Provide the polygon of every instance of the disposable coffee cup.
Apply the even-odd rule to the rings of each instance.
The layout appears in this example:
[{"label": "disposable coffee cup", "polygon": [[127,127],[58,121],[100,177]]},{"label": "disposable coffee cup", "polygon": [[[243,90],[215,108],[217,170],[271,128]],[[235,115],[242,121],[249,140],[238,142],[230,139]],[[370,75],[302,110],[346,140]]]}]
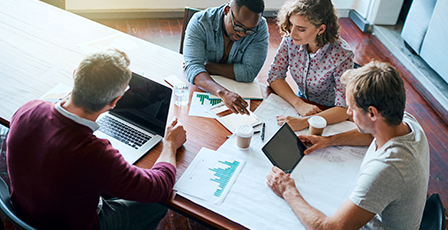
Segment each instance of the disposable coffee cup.
[{"label": "disposable coffee cup", "polygon": [[244,124],[237,127],[235,132],[236,134],[236,146],[242,150],[246,150],[249,148],[251,139],[254,133],[254,130],[252,126],[247,124]]},{"label": "disposable coffee cup", "polygon": [[313,116],[308,119],[309,127],[309,133],[313,135],[317,135],[321,136],[325,127],[327,126],[327,122],[326,122],[325,118],[324,118],[320,116]]}]

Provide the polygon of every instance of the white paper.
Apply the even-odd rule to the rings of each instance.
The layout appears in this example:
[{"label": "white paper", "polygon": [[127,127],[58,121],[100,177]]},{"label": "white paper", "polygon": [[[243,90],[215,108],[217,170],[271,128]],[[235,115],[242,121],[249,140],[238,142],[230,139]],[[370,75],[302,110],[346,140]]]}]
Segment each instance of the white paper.
[{"label": "white paper", "polygon": [[[266,184],[266,177],[272,168],[272,164],[264,154],[261,149],[264,144],[261,140],[259,135],[253,135],[249,150],[241,150],[236,147],[235,136],[231,137],[216,151],[237,157],[246,161],[245,165],[227,196],[226,200],[219,206],[211,202],[203,200],[187,194],[179,194],[194,202],[226,217],[250,229],[305,229],[287,203],[273,192]],[[342,203],[347,200],[353,190],[359,174],[359,169],[367,147],[337,146],[319,150],[303,157],[301,161],[291,173],[301,194],[308,203],[328,216],[333,215]],[[279,127],[276,122],[275,116],[280,115],[298,116],[294,108],[288,103],[276,95],[271,94],[258,108],[255,112],[259,120],[266,122],[266,137],[273,135]],[[348,121],[330,125],[324,130],[324,135],[328,135],[347,131],[357,127],[353,123]]]},{"label": "white paper", "polygon": [[[253,82],[250,83],[238,82],[232,79],[216,75],[210,75],[213,80],[224,87],[231,91],[238,93],[242,98],[247,99],[263,99],[258,79],[256,77]],[[210,98],[219,98],[218,96],[211,94],[210,93]]]},{"label": "white paper", "polygon": [[[250,148],[246,151],[237,149],[235,142],[236,138],[232,137],[223,144],[217,151],[246,160],[245,165],[224,202],[219,206],[213,203],[185,194],[179,194],[196,203],[222,215],[250,229],[305,229],[287,203],[273,192],[266,184],[266,177],[273,166],[261,150],[263,144],[258,136],[253,136]],[[306,155],[291,174],[295,181],[298,189],[307,202],[327,215],[332,215],[351,193],[359,175],[359,168],[367,147],[333,147],[313,152],[312,154]]]},{"label": "white paper", "polygon": [[276,132],[280,127],[277,123],[276,117],[281,115],[290,116],[300,117],[300,116],[293,106],[279,96],[274,94],[270,94],[270,96],[261,103],[254,112],[257,117],[259,121],[265,122],[266,126],[265,127],[265,142],[271,138]]},{"label": "white paper", "polygon": [[232,186],[242,169],[245,163],[245,161],[234,156],[220,153],[206,148],[202,148],[181,177],[177,182],[174,188],[180,194],[185,194],[193,196],[218,205],[222,203],[230,190]]},{"label": "white paper", "polygon": [[61,83],[40,97],[39,99],[46,101],[48,101],[55,104],[58,101],[66,99],[71,91],[72,91],[72,87],[69,86]]},{"label": "white paper", "polygon": [[254,126],[261,123],[255,114],[249,110],[250,104],[248,101],[248,107],[249,115],[243,114],[237,114],[230,112],[228,108],[223,104],[217,104],[217,105],[210,108],[208,112],[210,114],[215,118],[225,127],[231,132],[234,133],[236,129],[239,125],[246,124],[248,124]]},{"label": "white paper", "polygon": [[219,99],[214,99],[210,100],[209,97],[208,93],[194,92],[191,101],[190,105],[189,116],[197,116],[210,118],[214,118],[214,116],[207,112],[212,106],[217,104],[221,102],[223,100]]},{"label": "white paper", "polygon": [[78,46],[83,52],[87,54],[96,52],[110,48],[115,48],[121,51],[125,52],[138,47],[138,45],[130,39],[127,35],[120,33],[119,34],[115,34],[110,36],[105,37],[92,41],[80,44]]}]

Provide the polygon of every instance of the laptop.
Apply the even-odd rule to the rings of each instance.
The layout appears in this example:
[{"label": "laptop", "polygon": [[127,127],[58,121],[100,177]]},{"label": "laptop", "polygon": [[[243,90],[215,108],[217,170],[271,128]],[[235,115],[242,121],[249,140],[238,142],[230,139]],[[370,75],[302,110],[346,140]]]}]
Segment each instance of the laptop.
[{"label": "laptop", "polygon": [[96,121],[101,127],[93,133],[99,138],[108,139],[114,148],[119,150],[125,160],[131,164],[136,162],[163,139],[171,100],[172,89],[133,72],[132,77],[129,84],[129,88],[117,103],[115,108],[101,115]]},{"label": "laptop", "polygon": [[304,156],[304,150],[307,148],[297,136],[287,123],[284,123],[274,135],[262,148],[262,150],[268,158],[273,164],[281,169],[286,173],[291,173],[292,171]]}]

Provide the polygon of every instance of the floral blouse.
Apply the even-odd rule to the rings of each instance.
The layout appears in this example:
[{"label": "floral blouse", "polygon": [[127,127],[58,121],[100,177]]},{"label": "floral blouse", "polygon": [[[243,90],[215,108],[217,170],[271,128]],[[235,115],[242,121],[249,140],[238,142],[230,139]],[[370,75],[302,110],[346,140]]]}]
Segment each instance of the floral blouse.
[{"label": "floral blouse", "polygon": [[340,79],[341,75],[347,70],[353,68],[353,53],[346,41],[340,38],[333,44],[328,43],[323,47],[319,49],[316,53],[308,53],[306,45],[295,45],[291,37],[285,37],[282,41],[270,69],[267,80],[269,84],[278,79],[285,79],[288,68],[290,73],[299,88],[298,96],[326,106],[336,106],[347,107],[345,99],[345,91]]}]

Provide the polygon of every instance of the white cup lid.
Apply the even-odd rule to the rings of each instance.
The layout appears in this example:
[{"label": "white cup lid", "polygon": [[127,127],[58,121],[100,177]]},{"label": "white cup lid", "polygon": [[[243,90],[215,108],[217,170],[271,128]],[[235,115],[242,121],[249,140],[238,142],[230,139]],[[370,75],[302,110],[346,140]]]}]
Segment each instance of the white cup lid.
[{"label": "white cup lid", "polygon": [[235,132],[236,134],[237,135],[244,138],[251,137],[253,135],[254,131],[253,127],[251,125],[247,124],[244,124],[237,127]]},{"label": "white cup lid", "polygon": [[325,128],[327,126],[327,122],[326,122],[325,118],[324,118],[320,116],[313,116],[308,119],[308,123],[312,126],[316,128]]}]

